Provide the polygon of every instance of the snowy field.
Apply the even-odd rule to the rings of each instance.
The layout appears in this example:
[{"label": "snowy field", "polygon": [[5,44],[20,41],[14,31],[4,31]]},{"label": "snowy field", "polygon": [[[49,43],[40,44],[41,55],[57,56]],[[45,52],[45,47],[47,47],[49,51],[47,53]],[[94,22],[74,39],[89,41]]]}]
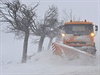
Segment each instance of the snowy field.
[{"label": "snowy field", "polygon": [[59,56],[53,55],[52,51],[49,50],[49,51],[46,50],[40,53],[36,54],[35,54],[30,58],[28,59],[27,63],[23,64],[22,64],[19,62],[15,63],[17,62],[13,62],[8,64],[2,64],[1,69],[1,75],[100,75],[100,69],[99,65],[100,67],[99,63],[96,62],[98,62],[97,59],[89,60],[85,59],[87,58],[74,60],[69,60],[63,57],[63,58]]},{"label": "snowy field", "polygon": [[10,65],[6,65],[2,67],[4,67],[2,71],[3,73],[0,74],[3,75],[23,75],[21,74],[26,75],[99,75],[100,73],[100,72],[97,67],[98,66],[75,66],[61,65],[46,64],[43,63],[39,64],[41,63],[37,63],[31,64],[33,63],[29,64],[30,63],[26,64],[18,64],[14,65],[16,64]]}]

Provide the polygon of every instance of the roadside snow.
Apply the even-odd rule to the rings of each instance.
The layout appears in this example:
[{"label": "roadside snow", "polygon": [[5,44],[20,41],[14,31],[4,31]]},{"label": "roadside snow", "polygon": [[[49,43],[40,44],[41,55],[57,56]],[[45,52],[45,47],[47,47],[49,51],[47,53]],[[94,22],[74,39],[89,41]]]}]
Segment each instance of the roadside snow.
[{"label": "roadside snow", "polygon": [[[98,66],[99,65],[89,64],[91,65],[84,63],[86,62],[82,63],[83,62],[81,58],[81,61],[80,59],[74,60],[68,60],[65,58],[63,58],[59,56],[53,55],[52,51],[50,50],[46,50],[44,51],[33,55],[31,59],[26,62],[28,63],[23,64],[19,63],[13,64],[2,64],[2,66],[1,75],[23,75],[21,74],[26,75],[98,75],[100,74],[100,70]],[[85,59],[84,61],[86,61]]]},{"label": "roadside snow", "polygon": [[52,64],[65,65],[72,65],[70,66],[75,65],[79,65],[77,66],[81,65],[85,65],[86,67],[86,65],[91,66],[92,65],[96,65],[96,62],[93,62],[97,59],[93,58],[94,59],[90,58],[92,59],[87,58],[84,54],[83,56],[81,55],[82,56],[78,59],[69,60],[66,56],[64,57],[58,56],[53,54],[52,50],[46,50],[44,51],[39,53],[35,55],[30,59],[32,60],[27,61],[31,63],[33,62],[46,63]]},{"label": "roadside snow", "polygon": [[45,75],[43,74],[48,75],[56,75],[54,74],[59,75],[99,75],[99,70],[98,72],[97,66],[75,66],[61,65],[46,64],[44,63],[37,63],[31,64],[33,63],[28,63],[26,64],[19,64],[5,65],[3,66],[2,75],[23,75],[21,74],[26,75]]}]

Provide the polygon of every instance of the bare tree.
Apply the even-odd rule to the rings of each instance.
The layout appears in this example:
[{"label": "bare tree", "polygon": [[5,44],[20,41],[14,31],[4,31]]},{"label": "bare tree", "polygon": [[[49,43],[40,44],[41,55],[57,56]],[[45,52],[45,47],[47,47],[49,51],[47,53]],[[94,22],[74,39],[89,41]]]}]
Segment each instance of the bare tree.
[{"label": "bare tree", "polygon": [[38,22],[33,24],[36,26],[32,26],[31,29],[34,34],[38,36],[40,36],[40,38],[38,48],[38,52],[41,52],[42,51],[42,47],[44,40],[46,36],[50,37],[52,39],[54,35],[53,36],[52,28],[53,30],[55,26],[56,27],[58,20],[58,8],[52,5],[53,6],[49,7],[49,9],[45,12],[44,17],[45,18],[41,20],[41,19],[38,21],[36,21]]},{"label": "bare tree", "polygon": [[2,5],[3,4],[1,8],[0,6],[0,14],[2,19],[1,20],[2,22],[6,22],[10,24],[6,27],[10,30],[11,33],[15,33],[15,34],[20,36],[20,34],[23,34],[24,36],[23,50],[22,59],[22,63],[25,63],[27,60],[27,54],[28,42],[30,30],[30,28],[33,23],[35,16],[36,18],[36,15],[35,10],[36,12],[35,8],[39,5],[37,4],[33,7],[29,7],[24,4],[21,4],[19,0],[16,0],[12,2],[7,2],[3,3],[2,1]]},{"label": "bare tree", "polygon": [[35,24],[31,26],[31,29],[33,33],[33,35],[40,36],[38,48],[38,52],[41,52],[42,51],[42,47],[44,39],[46,35],[45,26],[42,22],[41,20],[38,21],[33,23]]},{"label": "bare tree", "polygon": [[45,20],[48,24],[47,23],[48,28],[48,32],[47,35],[50,39],[48,46],[48,50],[49,49],[52,41],[55,36],[56,38],[57,32],[56,33],[57,29],[58,25],[59,27],[58,16],[58,8],[55,6],[53,5],[50,7],[49,8],[45,14]]}]

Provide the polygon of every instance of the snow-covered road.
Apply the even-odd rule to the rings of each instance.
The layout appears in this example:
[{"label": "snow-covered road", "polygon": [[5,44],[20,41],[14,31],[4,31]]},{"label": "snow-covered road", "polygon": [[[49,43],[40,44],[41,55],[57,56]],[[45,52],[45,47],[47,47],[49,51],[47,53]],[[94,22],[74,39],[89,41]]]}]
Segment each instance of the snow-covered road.
[{"label": "snow-covered road", "polygon": [[[99,65],[91,64],[92,63],[88,64],[90,63],[87,64],[87,60],[86,62],[87,58],[83,63],[82,59],[80,60],[81,59],[73,60],[68,60],[58,56],[52,55],[52,52],[50,51],[46,51],[39,53],[35,55],[29,60],[28,61],[27,63],[23,64],[19,63],[3,64],[1,66],[1,75],[100,75],[100,69]],[[88,61],[91,62],[93,61]]]},{"label": "snow-covered road", "polygon": [[100,72],[97,66],[74,66],[62,65],[58,65],[44,64],[46,63],[42,64],[44,63],[39,64],[41,63],[36,63],[32,64],[28,63],[29,64],[15,64],[3,65],[2,67],[2,71],[1,75],[23,75],[21,74],[26,75],[99,75],[100,73]]}]

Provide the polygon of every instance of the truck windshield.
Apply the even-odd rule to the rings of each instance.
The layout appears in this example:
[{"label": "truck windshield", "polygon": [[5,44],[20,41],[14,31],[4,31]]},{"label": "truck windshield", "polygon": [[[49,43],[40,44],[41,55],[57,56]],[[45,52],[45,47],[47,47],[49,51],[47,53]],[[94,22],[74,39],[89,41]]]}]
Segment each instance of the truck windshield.
[{"label": "truck windshield", "polygon": [[63,29],[66,34],[71,34],[84,35],[89,35],[92,31],[93,33],[93,25],[91,24],[86,24],[88,25],[84,24],[77,24],[79,25],[75,24],[66,24],[68,25],[64,25]]}]

